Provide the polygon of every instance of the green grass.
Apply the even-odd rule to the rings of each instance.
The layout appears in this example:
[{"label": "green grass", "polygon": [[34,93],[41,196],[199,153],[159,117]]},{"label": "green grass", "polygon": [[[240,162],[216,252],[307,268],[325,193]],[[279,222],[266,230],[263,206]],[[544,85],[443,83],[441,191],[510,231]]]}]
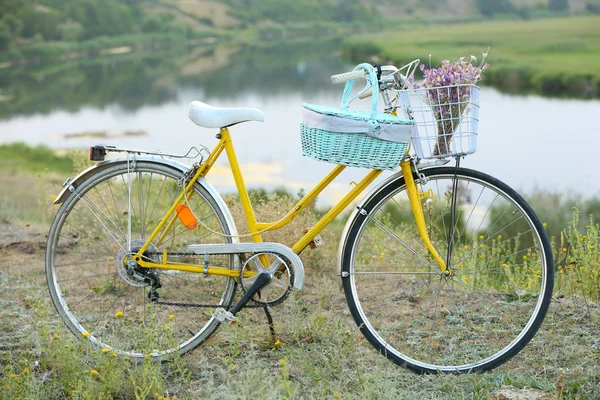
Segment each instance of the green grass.
[{"label": "green grass", "polygon": [[[84,340],[74,337],[59,319],[50,301],[44,273],[44,248],[36,247],[25,252],[17,248],[0,248],[3,264],[0,270],[0,379],[0,399],[24,398],[29,399],[145,399],[250,398],[273,399],[291,398],[358,399],[472,399],[531,398],[537,394],[546,399],[600,399],[600,342],[597,333],[600,316],[598,277],[600,249],[598,224],[576,215],[562,228],[554,244],[558,271],[555,297],[541,329],[523,351],[504,365],[490,372],[470,375],[417,375],[397,366],[375,352],[363,337],[350,316],[336,272],[336,253],[341,226],[323,232],[324,246],[315,251],[307,249],[302,255],[307,271],[305,287],[273,310],[277,342],[272,341],[263,311],[259,309],[243,309],[236,325],[222,327],[206,344],[189,354],[163,364],[144,362],[138,364],[89,348]],[[253,197],[259,219],[275,220],[278,212],[293,205],[293,196],[255,193]],[[315,222],[315,215],[308,214],[295,220],[289,231],[270,239],[287,241]],[[241,209],[232,196],[227,200],[240,227]],[[38,200],[36,191],[22,192],[21,201]],[[53,213],[58,208],[39,205],[41,212]],[[545,219],[549,226],[560,225],[563,220]],[[27,173],[22,179],[30,185],[35,178]],[[0,220],[0,230],[14,227]],[[543,205],[543,200],[533,198],[532,203]],[[535,197],[548,198],[548,193],[539,193]],[[565,205],[561,210],[567,214],[571,209]]]},{"label": "green grass", "polygon": [[389,61],[399,66],[418,57],[428,67],[431,53],[431,66],[438,66],[442,59],[455,60],[464,56],[468,58],[472,55],[480,57],[482,52],[491,47],[487,61],[490,65],[483,78],[484,83],[518,88],[529,87],[546,94],[575,93],[583,92],[584,82],[590,81],[598,88],[600,84],[600,16],[590,16],[524,21],[492,21],[458,25],[421,27],[408,30],[400,28],[376,34],[350,38],[342,45],[345,56],[356,62],[375,55],[383,62]]},{"label": "green grass", "polygon": [[63,155],[58,155],[54,150],[42,145],[34,147],[22,143],[0,144],[0,170],[5,171],[16,171],[39,172],[51,170],[63,174],[69,174],[73,172],[73,161],[71,157]]},{"label": "green grass", "polygon": [[243,310],[235,326],[223,326],[208,343],[181,358],[161,365],[147,362],[137,365],[103,352],[90,350],[81,339],[73,336],[58,319],[49,301],[43,273],[43,249],[31,255],[12,251],[3,253],[6,265],[1,272],[0,303],[3,307],[0,336],[3,346],[0,352],[0,399],[28,398],[116,399],[203,398],[239,399],[244,398],[279,399],[287,398],[364,399],[434,399],[474,399],[501,398],[498,393],[516,393],[527,398],[542,394],[548,399],[591,399],[600,397],[597,325],[600,315],[600,308],[591,302],[588,309],[580,297],[571,296],[555,299],[541,329],[529,345],[512,360],[492,372],[472,375],[417,375],[395,365],[374,351],[361,335],[348,313],[331,257],[319,267],[311,263],[306,287],[273,311],[278,343],[271,341],[263,310]]},{"label": "green grass", "polygon": [[50,210],[54,210],[51,203],[52,196],[57,195],[66,177],[72,175],[74,170],[75,152],[68,155],[60,155],[50,148],[43,146],[32,147],[22,143],[0,144],[0,221],[8,222],[19,225],[32,224],[36,226],[45,226],[51,219]]}]

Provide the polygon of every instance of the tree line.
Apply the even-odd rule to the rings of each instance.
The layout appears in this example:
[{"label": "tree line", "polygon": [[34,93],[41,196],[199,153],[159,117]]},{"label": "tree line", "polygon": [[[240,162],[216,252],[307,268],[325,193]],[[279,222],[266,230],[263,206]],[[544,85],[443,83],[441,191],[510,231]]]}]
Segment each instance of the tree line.
[{"label": "tree line", "polygon": [[373,22],[377,17],[381,17],[373,4],[362,0],[239,0],[223,0],[231,6],[231,14],[239,20],[243,26],[263,21],[267,19],[279,23],[295,23],[323,21],[342,22],[351,22],[355,21],[366,22]]},{"label": "tree line", "polygon": [[491,17],[497,14],[525,14],[532,9],[545,10],[557,13],[564,13],[569,11],[569,0],[548,0],[547,5],[541,2],[538,2],[532,7],[525,6],[520,8],[516,7],[510,0],[477,0],[477,6],[479,11],[485,16]]},{"label": "tree line", "polygon": [[0,5],[0,51],[8,50],[20,44],[28,44],[49,41],[58,41],[75,42],[92,39],[101,36],[116,36],[125,34],[144,33],[156,33],[160,32],[186,34],[189,30],[188,25],[176,20],[171,14],[150,12],[141,5],[145,2],[141,0],[79,0],[75,1],[53,0],[1,0]]}]

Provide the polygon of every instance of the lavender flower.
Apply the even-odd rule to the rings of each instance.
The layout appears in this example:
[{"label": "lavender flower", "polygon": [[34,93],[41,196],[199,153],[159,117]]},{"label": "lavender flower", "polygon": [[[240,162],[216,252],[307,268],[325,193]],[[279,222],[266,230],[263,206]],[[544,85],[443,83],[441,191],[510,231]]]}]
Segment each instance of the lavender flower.
[{"label": "lavender flower", "polygon": [[472,85],[479,81],[483,72],[489,66],[485,61],[488,52],[483,53],[482,62],[477,67],[471,63],[478,60],[472,55],[470,61],[466,61],[464,56],[454,63],[444,59],[439,68],[425,68],[424,64],[419,65],[424,77],[421,87],[413,84],[414,89],[422,88],[427,89],[424,93],[424,99],[431,107],[438,124],[438,139],[433,155],[439,155],[448,154],[450,142],[455,129],[459,124],[464,113],[469,111],[468,107],[471,87],[461,85]]}]

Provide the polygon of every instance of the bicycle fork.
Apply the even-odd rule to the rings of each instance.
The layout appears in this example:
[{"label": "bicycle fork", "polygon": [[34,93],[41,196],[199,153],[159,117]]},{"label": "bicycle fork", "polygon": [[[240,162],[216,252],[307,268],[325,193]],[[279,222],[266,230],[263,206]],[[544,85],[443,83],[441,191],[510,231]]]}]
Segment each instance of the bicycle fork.
[{"label": "bicycle fork", "polygon": [[426,192],[420,192],[417,187],[416,183],[414,179],[410,160],[405,160],[400,165],[405,181],[409,198],[419,234],[423,242],[430,253],[436,261],[444,276],[452,276],[452,270],[448,267],[431,242],[426,227],[424,215],[421,200],[426,197],[431,196],[431,194]]}]

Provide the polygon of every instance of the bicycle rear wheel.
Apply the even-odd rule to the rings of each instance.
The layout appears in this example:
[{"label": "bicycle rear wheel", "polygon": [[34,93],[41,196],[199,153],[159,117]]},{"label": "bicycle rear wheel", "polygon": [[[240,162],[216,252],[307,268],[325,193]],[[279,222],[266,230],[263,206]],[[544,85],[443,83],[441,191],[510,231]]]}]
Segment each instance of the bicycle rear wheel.
[{"label": "bicycle rear wheel", "polygon": [[[140,268],[128,269],[123,260],[129,254],[138,251],[183,190],[179,183],[183,176],[182,172],[167,165],[139,160],[135,164],[123,162],[106,168],[91,176],[77,187],[62,204],[50,228],[46,253],[46,274],[51,297],[59,314],[71,331],[86,338],[98,347],[108,349],[115,353],[136,358],[143,358],[148,355],[157,359],[166,358],[177,352],[184,353],[205,341],[220,325],[213,316],[216,307],[227,307],[231,304],[236,288],[235,279],[181,271]],[[223,243],[232,241],[227,235],[236,229],[228,224],[221,207],[205,188],[197,182],[187,203],[199,221],[197,229],[188,230],[176,216],[162,229],[143,256],[148,260],[162,262],[164,250],[170,253],[168,261],[203,264],[205,259],[188,253],[186,245],[201,243]],[[210,267],[234,268],[234,256],[210,256]]]},{"label": "bicycle rear wheel", "polygon": [[396,363],[417,372],[472,372],[492,369],[514,356],[531,340],[541,324],[549,305],[553,287],[553,263],[549,240],[541,222],[523,198],[503,183],[485,174],[468,169],[443,167],[422,170],[428,182],[419,186],[422,192],[432,191],[433,195],[422,200],[428,234],[434,246],[453,273],[446,277],[423,243],[418,233],[402,175],[392,179],[363,203],[348,224],[341,252],[343,287],[352,316],[367,340],[381,353]]}]

